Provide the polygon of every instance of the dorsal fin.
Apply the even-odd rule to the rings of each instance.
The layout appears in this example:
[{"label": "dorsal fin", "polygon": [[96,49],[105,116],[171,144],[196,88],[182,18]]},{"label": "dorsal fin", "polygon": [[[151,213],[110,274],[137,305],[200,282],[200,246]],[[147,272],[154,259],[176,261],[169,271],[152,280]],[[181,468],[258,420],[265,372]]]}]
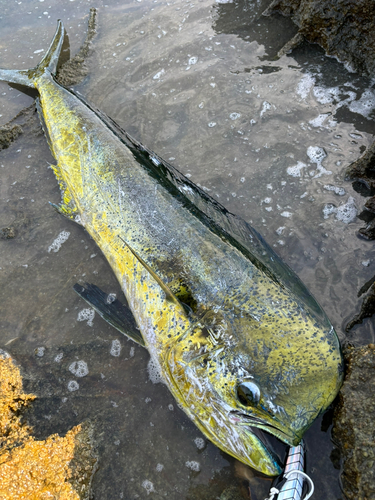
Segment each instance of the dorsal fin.
[{"label": "dorsal fin", "polygon": [[297,302],[304,305],[319,321],[329,323],[325,314],[318,303],[295,273],[280,258],[256,230],[241,218],[231,213],[219,203],[187,178],[174,167],[154,153],[132,137],[110,118],[102,112],[84,100],[81,96],[77,95],[111,130],[125,145],[131,149],[135,157],[142,167],[175,197],[187,209],[213,232],[218,236],[236,248],[255,266],[263,272],[271,279],[291,292]]}]

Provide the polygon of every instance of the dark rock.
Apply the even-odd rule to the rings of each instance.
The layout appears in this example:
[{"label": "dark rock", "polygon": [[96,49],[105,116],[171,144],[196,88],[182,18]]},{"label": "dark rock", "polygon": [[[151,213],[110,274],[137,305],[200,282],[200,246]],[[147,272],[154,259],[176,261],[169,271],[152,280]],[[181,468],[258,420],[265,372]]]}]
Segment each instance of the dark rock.
[{"label": "dark rock", "polygon": [[6,240],[15,238],[16,234],[17,234],[16,229],[12,226],[8,227],[5,227],[1,229],[0,230],[0,239]]},{"label": "dark rock", "polygon": [[269,15],[278,12],[286,16],[290,16],[299,28],[298,35],[302,36],[311,43],[317,43],[326,51],[327,55],[335,56],[341,61],[357,72],[371,76],[375,76],[375,0],[274,0],[264,14]]},{"label": "dark rock", "polygon": [[372,220],[367,226],[358,230],[358,236],[359,236],[367,240],[374,240],[375,238],[375,220]]},{"label": "dark rock", "polygon": [[12,224],[6,227],[0,228],[0,240],[10,240],[14,238],[20,234],[24,228],[28,227],[31,222],[29,217],[23,212],[16,213],[16,217]]},{"label": "dark rock", "polygon": [[[346,170],[345,179],[354,181],[353,188],[365,196],[370,196],[375,190],[375,141],[359,159],[352,163]],[[375,220],[373,216],[375,213],[375,196],[373,196],[365,203],[365,210],[360,215],[360,219],[367,221],[367,226],[358,230],[358,236],[359,236],[367,240],[375,240]],[[358,183],[364,187],[364,191],[354,185]]]},{"label": "dark rock", "polygon": [[375,402],[373,397],[375,385],[375,344],[369,344],[368,346],[356,348],[348,347],[344,352],[347,367],[347,371],[344,383],[338,397],[339,398],[334,415],[333,438],[340,451],[342,462],[342,470],[341,477],[343,492],[347,500],[375,500],[375,479],[374,475],[375,453],[375,421],[374,417],[375,407]]},{"label": "dark rock", "polygon": [[[362,323],[363,319],[370,317],[375,313],[375,286],[374,279],[369,281],[372,282],[370,287],[369,287],[367,296],[364,299],[362,303],[360,312],[353,317],[348,323],[345,328],[346,332],[350,330],[357,324]],[[359,296],[366,292],[366,286],[363,286],[359,293]]]},{"label": "dark rock", "polygon": [[8,124],[0,128],[0,150],[8,148],[13,141],[21,134],[22,134],[22,130],[21,126],[17,124],[13,125]]},{"label": "dark rock", "polygon": [[360,158],[354,162],[347,168],[345,176],[345,180],[359,180],[365,184],[370,190],[375,190],[375,141]]},{"label": "dark rock", "polygon": [[369,211],[375,214],[375,196],[373,197],[371,197],[365,204],[365,208]]}]

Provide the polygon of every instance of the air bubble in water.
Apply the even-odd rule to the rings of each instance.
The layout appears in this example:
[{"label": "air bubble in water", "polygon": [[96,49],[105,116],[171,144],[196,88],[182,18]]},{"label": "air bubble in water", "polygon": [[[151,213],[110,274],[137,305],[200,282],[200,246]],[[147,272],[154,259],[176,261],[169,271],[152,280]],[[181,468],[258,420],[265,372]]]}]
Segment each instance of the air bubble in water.
[{"label": "air bubble in water", "polygon": [[116,294],[114,293],[109,293],[106,300],[107,304],[109,304],[113,303],[116,299]]},{"label": "air bubble in water", "polygon": [[200,471],[200,463],[196,461],[187,461],[185,464],[187,468],[188,468],[193,471],[198,472]]},{"label": "air bubble in water", "polygon": [[36,356],[41,357],[43,357],[45,352],[45,347],[39,347],[35,349],[35,352]]},{"label": "air bubble in water", "polygon": [[86,376],[89,372],[88,367],[86,362],[82,360],[80,360],[70,364],[69,369],[69,371],[78,377],[82,377]]},{"label": "air bubble in water", "polygon": [[154,486],[152,482],[148,480],[144,480],[142,483],[142,487],[146,490],[147,494],[151,494],[150,493],[155,491]]},{"label": "air bubble in water", "polygon": [[148,363],[147,370],[148,370],[149,378],[154,384],[157,384],[161,382],[163,383],[164,381],[162,374],[160,365],[157,360],[156,360],[152,357],[151,357]]},{"label": "air bubble in water", "polygon": [[86,308],[78,312],[77,321],[87,321],[87,325],[89,326],[93,326],[93,320],[95,316],[95,312],[93,309],[89,308]]},{"label": "air bubble in water", "polygon": [[79,385],[77,381],[71,380],[70,382],[69,380],[67,387],[70,392],[73,392],[78,390],[79,389]]},{"label": "air bubble in water", "polygon": [[194,442],[199,450],[202,450],[205,446],[205,442],[203,438],[198,437],[194,439]]},{"label": "air bubble in water", "polygon": [[113,340],[111,345],[110,354],[115,357],[119,357],[121,352],[122,347],[120,342],[118,339],[114,339],[116,340]]},{"label": "air bubble in water", "polygon": [[66,231],[62,231],[52,243],[48,248],[48,252],[50,253],[51,251],[56,252],[58,252],[64,242],[66,242],[70,235],[70,232]]}]

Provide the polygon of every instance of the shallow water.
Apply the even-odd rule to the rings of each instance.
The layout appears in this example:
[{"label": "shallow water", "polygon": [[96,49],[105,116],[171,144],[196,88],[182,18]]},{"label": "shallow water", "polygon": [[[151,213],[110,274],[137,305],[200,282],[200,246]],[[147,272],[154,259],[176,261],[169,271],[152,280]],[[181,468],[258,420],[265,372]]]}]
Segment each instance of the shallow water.
[{"label": "shallow water", "polygon": [[[358,308],[357,290],[375,274],[372,243],[357,239],[356,231],[364,224],[355,217],[366,201],[343,180],[346,167],[373,141],[375,101],[374,82],[351,73],[316,46],[305,44],[290,55],[277,59],[275,54],[296,31],[291,21],[278,16],[262,18],[267,1],[243,1],[221,4],[210,1],[121,1],[35,0],[26,2],[0,2],[0,66],[26,68],[36,64],[52,39],[58,17],[65,22],[73,55],[84,39],[89,7],[99,8],[99,25],[88,77],[74,88],[125,128],[130,134],[172,163],[230,210],[250,222],[301,277],[325,309],[342,340],[344,323]],[[56,214],[47,202],[59,203],[61,195],[49,164],[53,161],[35,115],[19,138],[0,155],[0,203],[1,227],[12,225],[18,230],[15,239],[0,241],[0,347],[11,354],[23,370],[26,392],[34,392],[38,397],[28,416],[38,437],[65,431],[86,418],[94,422],[100,465],[93,482],[93,497],[103,499],[167,498],[180,499],[248,498],[249,477],[254,500],[266,497],[271,482],[251,476],[251,471],[207,442],[174,402],[165,386],[150,381],[147,352],[125,338],[92,313],[72,289],[75,282],[88,281],[120,296],[122,292],[103,256],[84,230]],[[341,499],[337,471],[329,458],[332,450],[329,431],[319,420],[306,435],[308,470],[316,485],[315,499]],[[5,123],[33,101],[30,97],[0,82],[0,124]],[[368,320],[353,331],[350,338],[359,344],[375,342],[373,323]]]}]

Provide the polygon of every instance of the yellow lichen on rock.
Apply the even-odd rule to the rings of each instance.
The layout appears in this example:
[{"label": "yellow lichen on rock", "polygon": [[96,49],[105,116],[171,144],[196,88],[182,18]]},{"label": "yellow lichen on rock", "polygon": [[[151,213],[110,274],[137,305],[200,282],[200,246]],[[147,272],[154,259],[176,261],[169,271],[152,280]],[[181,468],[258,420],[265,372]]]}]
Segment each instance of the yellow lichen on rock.
[{"label": "yellow lichen on rock", "polygon": [[21,422],[19,413],[35,396],[22,393],[22,379],[19,371],[10,358],[0,358],[0,499],[5,500],[9,499],[16,500],[20,499],[35,500],[49,499],[70,500],[78,500],[82,498],[73,487],[69,480],[73,474],[69,465],[74,456],[75,448],[78,443],[76,437],[82,430],[81,424],[75,427],[67,433],[65,437],[61,437],[56,434],[50,436],[44,441],[37,441],[32,437],[30,426]]},{"label": "yellow lichen on rock", "polygon": [[12,358],[0,357],[0,438],[1,454],[6,449],[11,448],[19,442],[23,442],[30,438],[30,430],[29,426],[22,424],[18,414],[30,401],[34,400],[36,396],[31,394],[24,394],[22,390],[22,379],[19,370],[13,365]]}]

